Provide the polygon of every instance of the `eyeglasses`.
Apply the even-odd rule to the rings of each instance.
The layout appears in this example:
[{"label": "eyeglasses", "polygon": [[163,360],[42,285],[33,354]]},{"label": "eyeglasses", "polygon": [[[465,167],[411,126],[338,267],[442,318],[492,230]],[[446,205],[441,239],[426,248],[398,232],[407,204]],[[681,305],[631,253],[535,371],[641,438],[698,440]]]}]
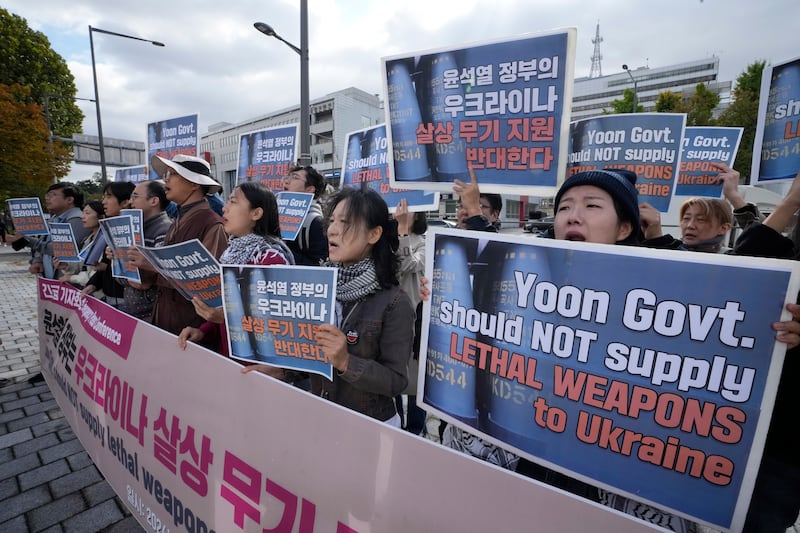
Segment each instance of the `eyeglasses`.
[{"label": "eyeglasses", "polygon": [[45,198],[52,198],[61,197],[65,197],[64,195],[59,193],[55,191],[48,191],[50,192],[45,193]]},{"label": "eyeglasses", "polygon": [[284,177],[284,182],[288,182],[298,180],[302,180],[305,184],[307,180],[297,173],[297,171],[293,171],[288,175]]},{"label": "eyeglasses", "polygon": [[169,180],[172,176],[176,176],[180,177],[180,174],[174,170],[168,168],[164,174],[163,179],[165,181],[169,181]]},{"label": "eyeglasses", "polygon": [[130,195],[130,199],[133,200],[143,197],[146,199],[150,199],[152,197],[149,195],[141,195],[134,192]]}]

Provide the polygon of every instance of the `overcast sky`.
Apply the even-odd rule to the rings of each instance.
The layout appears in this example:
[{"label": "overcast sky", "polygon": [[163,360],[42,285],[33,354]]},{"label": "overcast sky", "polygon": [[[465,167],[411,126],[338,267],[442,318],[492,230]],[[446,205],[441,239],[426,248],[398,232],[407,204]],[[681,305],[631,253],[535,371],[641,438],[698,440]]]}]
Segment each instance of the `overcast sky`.
[{"label": "overcast sky", "polygon": [[[621,65],[658,67],[718,55],[721,80],[733,80],[754,60],[780,62],[800,55],[797,37],[798,0],[536,0],[309,0],[310,99],[351,86],[381,94],[380,57],[567,27],[577,27],[575,77],[589,76],[596,25],[600,24],[603,75],[621,72]],[[253,29],[254,21],[268,22],[287,41],[300,46],[299,0],[145,0],[129,1],[83,0],[2,0],[2,7],[27,19],[29,26],[47,35],[54,50],[66,60],[74,76],[79,97],[94,98],[88,26],[165,42],[164,49],[132,40],[94,33],[94,39],[104,136],[145,142],[146,123],[198,113],[201,134],[217,121],[235,123],[299,103],[299,56],[284,44]],[[84,133],[97,135],[94,103],[79,102],[85,114]],[[70,179],[88,179],[95,169],[75,164]]]}]

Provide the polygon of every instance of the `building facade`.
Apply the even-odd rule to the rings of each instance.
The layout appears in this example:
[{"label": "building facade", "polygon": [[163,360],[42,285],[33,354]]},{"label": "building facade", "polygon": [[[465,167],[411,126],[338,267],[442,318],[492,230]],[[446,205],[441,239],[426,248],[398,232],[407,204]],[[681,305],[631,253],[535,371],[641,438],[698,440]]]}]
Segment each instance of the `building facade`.
[{"label": "building facade", "polygon": [[[331,182],[337,183],[345,147],[345,138],[348,133],[385,122],[382,100],[377,96],[353,87],[342,90],[334,92],[310,102],[310,127],[311,141],[310,146],[311,164]],[[297,106],[283,109],[236,124],[220,123],[210,125],[207,132],[201,136],[200,152],[209,154],[213,175],[221,180],[226,195],[235,187],[239,150],[239,135],[253,131],[275,126],[300,123],[300,110]]]},{"label": "building facade", "polygon": [[732,81],[718,81],[719,58],[712,57],[658,68],[641,67],[606,76],[591,78],[586,77],[575,79],[571,120],[574,121],[600,115],[605,111],[611,111],[611,101],[621,100],[626,89],[634,90],[633,80],[636,80],[636,94],[638,103],[645,112],[654,112],[659,93],[667,91],[677,93],[687,98],[693,94],[697,85],[702,82],[711,91],[719,95],[721,101],[715,110],[715,116],[731,103]]}]

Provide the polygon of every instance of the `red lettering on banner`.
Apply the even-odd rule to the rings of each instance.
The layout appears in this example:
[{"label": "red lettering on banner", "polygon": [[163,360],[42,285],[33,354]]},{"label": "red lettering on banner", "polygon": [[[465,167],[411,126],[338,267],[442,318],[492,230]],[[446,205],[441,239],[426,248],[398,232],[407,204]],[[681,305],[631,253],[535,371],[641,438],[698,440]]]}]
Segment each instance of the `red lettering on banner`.
[{"label": "red lettering on banner", "polygon": [[[260,510],[262,479],[264,480],[264,491],[280,503],[280,507],[272,504],[264,506],[267,514],[265,522],[279,525],[263,531],[293,531],[297,520],[298,496],[279,484],[263,475],[260,471],[226,449],[224,458],[222,483],[220,487],[220,496],[234,506],[234,523],[241,529],[245,529],[245,516],[261,526],[262,518]],[[316,505],[302,497],[300,507],[298,533],[313,533],[315,527]],[[358,533],[357,531],[337,521],[337,533]],[[276,513],[280,511],[280,517],[276,520]]]},{"label": "red lettering on banner", "polygon": [[784,139],[791,139],[800,137],[800,121],[799,119],[796,123],[788,122],[785,124]]},{"label": "red lettering on banner", "polygon": [[481,369],[509,380],[515,380],[519,383],[537,390],[543,390],[543,384],[535,378],[537,360],[533,357],[527,357],[521,354],[498,348],[490,344],[484,343],[468,337],[463,337],[463,343],[459,347],[459,337],[457,333],[451,333],[450,354],[451,358],[472,366],[476,366]]}]

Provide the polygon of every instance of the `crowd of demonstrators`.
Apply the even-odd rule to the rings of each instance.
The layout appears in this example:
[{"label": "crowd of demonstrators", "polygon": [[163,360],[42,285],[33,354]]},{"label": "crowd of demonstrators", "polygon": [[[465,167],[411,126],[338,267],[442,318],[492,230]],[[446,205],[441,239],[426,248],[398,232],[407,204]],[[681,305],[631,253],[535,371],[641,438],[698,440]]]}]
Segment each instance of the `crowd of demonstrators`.
[{"label": "crowd of demonstrators", "polygon": [[320,200],[326,189],[324,177],[317,170],[310,166],[293,166],[284,180],[284,192],[313,193],[314,197],[307,215],[295,240],[286,241],[298,265],[319,266],[328,256],[328,245],[325,228],[325,221]]},{"label": "crowd of demonstrators", "polygon": [[[394,216],[397,226],[399,241],[397,256],[399,261],[398,274],[399,285],[408,296],[415,311],[413,350],[408,366],[408,384],[402,395],[396,396],[395,400],[403,429],[418,435],[425,432],[426,412],[416,404],[422,320],[422,303],[419,292],[420,280],[424,276],[425,262],[425,234],[427,230],[427,218],[424,211],[413,213],[409,211],[407,200],[403,199],[397,205]],[[407,407],[403,407],[403,394],[407,399]]]},{"label": "crowd of demonstrators", "polygon": [[[82,226],[90,232],[81,240],[77,242],[78,247],[84,255],[91,249],[100,231],[100,220],[104,218],[105,214],[102,202],[95,200],[89,202],[84,206],[81,218]],[[55,267],[63,273],[59,279],[63,282],[69,283],[78,288],[83,289],[95,271],[95,266],[89,266],[81,262],[68,263],[56,261]]]},{"label": "crowd of demonstrators", "polygon": [[[214,212],[205,197],[221,190],[221,186],[211,175],[209,163],[202,158],[179,154],[171,160],[155,155],[151,158],[151,167],[158,175],[163,177],[167,199],[176,203],[178,207],[176,217],[165,234],[163,245],[167,246],[198,239],[217,260],[227,246],[227,238],[223,226],[222,218]],[[177,336],[186,326],[199,327],[205,320],[198,315],[192,302],[185,299],[182,295],[170,282],[159,275],[156,279],[158,290],[151,321],[156,326]],[[128,255],[128,262],[142,270],[155,270],[138,251],[133,250]]]},{"label": "crowd of demonstrators", "polygon": [[[83,225],[81,221],[84,199],[84,195],[79,189],[68,183],[60,182],[50,185],[45,194],[45,207],[51,215],[47,223],[69,223],[77,243],[83,240],[89,232]],[[31,248],[31,258],[29,271],[34,274],[41,274],[50,279],[57,279],[62,275],[54,269],[52,243],[48,236],[42,237],[26,237],[20,236],[11,244],[18,250],[26,246]]]},{"label": "crowd of demonstrators", "polygon": [[[338,268],[336,295],[335,325],[320,325],[316,336],[317,344],[328,357],[334,369],[333,382],[316,375],[311,375],[311,392],[338,404],[399,428],[401,422],[393,399],[407,386],[407,365],[412,351],[414,320],[414,310],[406,293],[398,286],[396,250],[398,245],[396,224],[391,221],[386,203],[375,191],[343,188],[331,198],[328,207],[330,212],[327,232],[329,257],[324,265]],[[271,373],[270,366],[254,365],[244,368],[244,372],[255,370]]]},{"label": "crowd of demonstrators", "polygon": [[[150,248],[163,245],[166,233],[172,223],[172,221],[165,211],[170,203],[166,196],[165,184],[160,179],[138,183],[130,196],[130,204],[133,209],[142,210],[142,229],[144,246]],[[157,274],[150,270],[141,269],[139,283],[124,280],[120,280],[124,287],[125,312],[143,320],[150,321],[158,290],[156,283]]]},{"label": "crowd of demonstrators", "polygon": [[[230,239],[227,247],[218,260],[223,265],[291,265],[295,263],[292,253],[281,239],[277,202],[273,193],[258,182],[244,182],[233,189],[228,202],[223,208],[223,218],[224,228]],[[224,316],[221,308],[212,308],[195,296],[193,303],[198,314],[207,321],[198,327],[186,326],[179,335],[179,346],[185,350],[187,341],[206,344],[213,347],[221,354],[228,355],[228,344]]]},{"label": "crowd of demonstrators", "polygon": [[[102,253],[101,262],[104,266],[96,270],[82,290],[84,294],[91,295],[96,291],[102,291],[104,302],[127,313],[124,295],[125,286],[113,274],[111,266],[111,256],[107,253]],[[130,198],[135,186],[132,182],[108,182],[103,189],[102,202],[106,218],[119,216],[122,210],[130,207]]]}]

